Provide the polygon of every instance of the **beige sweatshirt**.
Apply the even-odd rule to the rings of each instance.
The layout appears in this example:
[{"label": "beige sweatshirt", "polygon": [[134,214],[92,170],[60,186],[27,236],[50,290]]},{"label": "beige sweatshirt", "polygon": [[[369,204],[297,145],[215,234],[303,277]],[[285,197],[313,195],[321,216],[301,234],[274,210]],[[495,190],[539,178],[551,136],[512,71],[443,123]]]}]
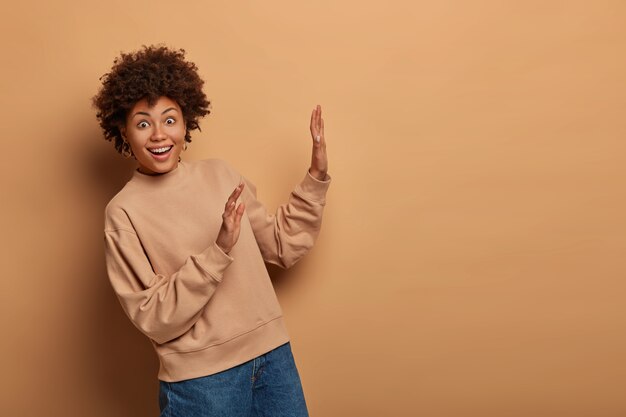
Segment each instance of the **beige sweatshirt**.
[{"label": "beige sweatshirt", "polygon": [[[106,206],[104,220],[105,255],[108,278],[126,314],[137,328],[150,338],[160,360],[158,379],[171,382],[213,374],[248,361],[289,341],[281,309],[263,261],[287,268],[297,262],[313,245],[320,230],[326,193],[331,181],[330,175],[322,182],[307,173],[292,192],[287,203],[280,206],[273,215],[256,199],[256,187],[224,161],[215,158],[190,162],[182,161],[171,172],[152,176],[135,171],[132,177]],[[245,203],[239,239],[228,255],[215,244],[226,200],[242,179],[247,183],[239,199]]]}]

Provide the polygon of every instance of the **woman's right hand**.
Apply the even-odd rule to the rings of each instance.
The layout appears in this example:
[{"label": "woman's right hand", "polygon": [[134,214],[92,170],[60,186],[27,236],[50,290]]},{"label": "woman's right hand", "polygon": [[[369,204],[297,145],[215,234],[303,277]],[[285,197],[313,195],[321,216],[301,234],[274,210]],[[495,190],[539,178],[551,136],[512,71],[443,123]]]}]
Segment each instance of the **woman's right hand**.
[{"label": "woman's right hand", "polygon": [[222,249],[224,253],[228,254],[237,241],[239,236],[240,228],[240,221],[245,208],[244,202],[240,203],[235,209],[236,200],[240,195],[245,185],[243,181],[242,181],[231,194],[226,203],[224,212],[222,216],[223,221],[216,240],[217,245]]}]

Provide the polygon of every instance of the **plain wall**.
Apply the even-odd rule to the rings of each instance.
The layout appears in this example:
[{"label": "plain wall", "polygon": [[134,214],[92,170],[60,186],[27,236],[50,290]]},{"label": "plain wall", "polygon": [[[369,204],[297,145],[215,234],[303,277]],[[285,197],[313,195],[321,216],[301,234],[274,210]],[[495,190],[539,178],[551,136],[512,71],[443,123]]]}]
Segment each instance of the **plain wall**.
[{"label": "plain wall", "polygon": [[270,269],[287,321],[311,416],[543,417],[610,416],[626,415],[625,310],[626,193],[625,189],[626,3],[619,1],[332,1],[158,2],[120,0],[105,2],[14,2],[3,6],[1,78],[2,142],[2,268],[0,314],[2,326],[0,400],[4,416],[90,416],[143,417],[158,415],[157,359],[148,340],[127,320],[107,280],[103,254],[103,211],[107,202],[127,181],[136,165],[122,158],[101,135],[90,101],[117,55],[156,42],[183,49],[198,66],[213,110],[196,133],[183,159],[226,158],[257,185],[260,199],[273,211],[306,173],[310,160],[309,116],[316,103],[323,107],[331,181],[321,234],[314,249],[290,271]]}]

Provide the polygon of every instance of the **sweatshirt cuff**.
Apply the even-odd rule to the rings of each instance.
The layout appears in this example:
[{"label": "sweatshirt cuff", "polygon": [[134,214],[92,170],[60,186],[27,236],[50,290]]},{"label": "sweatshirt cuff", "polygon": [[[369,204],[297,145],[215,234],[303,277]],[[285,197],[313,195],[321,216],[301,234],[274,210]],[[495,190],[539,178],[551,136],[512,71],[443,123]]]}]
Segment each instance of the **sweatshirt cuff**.
[{"label": "sweatshirt cuff", "polygon": [[304,179],[295,187],[295,192],[303,198],[307,200],[313,201],[323,205],[325,204],[325,197],[331,181],[331,177],[327,172],[325,180],[322,181],[312,176],[307,169]]},{"label": "sweatshirt cuff", "polygon": [[227,254],[214,242],[214,243],[201,253],[197,255],[193,255],[192,257],[197,265],[207,274],[216,281],[221,282],[224,273],[226,269],[235,259]]}]

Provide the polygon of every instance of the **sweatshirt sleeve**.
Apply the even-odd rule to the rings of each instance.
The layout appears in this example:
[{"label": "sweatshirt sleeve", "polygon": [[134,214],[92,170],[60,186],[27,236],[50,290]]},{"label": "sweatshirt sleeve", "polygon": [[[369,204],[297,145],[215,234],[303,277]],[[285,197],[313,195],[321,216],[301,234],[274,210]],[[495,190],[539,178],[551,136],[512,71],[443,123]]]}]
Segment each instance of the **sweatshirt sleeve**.
[{"label": "sweatshirt sleeve", "polygon": [[321,181],[313,177],[308,171],[303,179],[290,194],[288,202],[279,206],[275,214],[268,213],[265,207],[257,198],[256,187],[245,176],[240,177],[245,181],[245,186],[241,196],[256,240],[265,262],[277,265],[285,269],[289,268],[305,255],[314,244],[321,227],[323,210],[325,205],[325,197],[332,178],[327,174],[325,180]]},{"label": "sweatshirt sleeve", "polygon": [[222,279],[223,273],[234,259],[225,253],[214,243],[200,253],[189,256],[179,270],[168,276],[155,273],[134,230],[130,227],[124,228],[104,229],[106,267],[109,280],[126,314],[139,330],[157,343],[161,344],[176,338],[188,331],[197,320]]}]

